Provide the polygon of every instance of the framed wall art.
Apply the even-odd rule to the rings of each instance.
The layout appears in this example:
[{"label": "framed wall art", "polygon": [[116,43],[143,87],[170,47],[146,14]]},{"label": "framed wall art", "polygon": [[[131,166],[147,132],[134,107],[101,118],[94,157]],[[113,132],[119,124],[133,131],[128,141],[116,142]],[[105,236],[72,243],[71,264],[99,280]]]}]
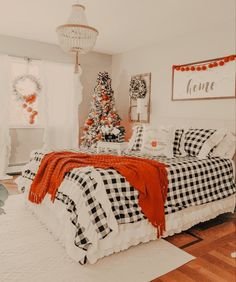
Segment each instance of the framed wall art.
[{"label": "framed wall art", "polygon": [[129,92],[129,118],[131,122],[139,122],[148,123],[150,120],[150,107],[151,85],[151,73],[146,73],[142,74],[138,74],[131,77]]},{"label": "framed wall art", "polygon": [[174,65],[172,71],[172,101],[183,100],[189,100],[212,99],[216,99],[235,98],[235,63],[236,55],[230,55],[230,56],[219,58],[182,65]]}]

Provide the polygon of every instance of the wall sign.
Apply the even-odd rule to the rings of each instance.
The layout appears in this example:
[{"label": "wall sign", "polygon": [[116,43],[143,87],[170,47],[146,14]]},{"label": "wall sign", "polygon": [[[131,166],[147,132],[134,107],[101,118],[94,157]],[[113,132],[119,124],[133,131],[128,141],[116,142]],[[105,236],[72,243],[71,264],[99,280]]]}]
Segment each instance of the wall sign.
[{"label": "wall sign", "polygon": [[235,69],[236,65],[235,62],[236,56],[233,55],[225,57],[204,61],[198,62],[182,65],[174,65],[172,71],[172,100],[189,100],[212,99],[235,98],[236,93],[235,89]]}]

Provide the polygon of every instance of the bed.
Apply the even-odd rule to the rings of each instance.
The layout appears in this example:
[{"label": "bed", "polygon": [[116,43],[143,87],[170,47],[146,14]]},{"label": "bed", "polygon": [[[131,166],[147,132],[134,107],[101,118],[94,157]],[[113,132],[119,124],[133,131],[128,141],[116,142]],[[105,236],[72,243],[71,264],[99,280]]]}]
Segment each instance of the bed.
[{"label": "bed", "polygon": [[[70,257],[81,264],[89,263],[93,264],[100,258],[126,249],[137,244],[157,239],[156,230],[148,221],[142,212],[138,204],[138,191],[131,186],[122,175],[112,169],[102,169],[91,167],[77,168],[67,173],[56,195],[56,199],[53,204],[47,195],[41,205],[33,204],[27,200],[30,187],[41,162],[47,151],[34,151],[30,161],[25,167],[17,182],[20,190],[24,192],[27,208],[44,224],[56,239],[62,243]],[[145,158],[151,158],[168,165],[168,192],[165,206],[166,230],[163,237],[169,236],[187,229],[198,223],[214,218],[220,214],[234,211],[235,205],[234,163],[231,159],[215,157],[200,159],[189,156],[171,158],[163,156],[156,157],[138,152],[127,151],[126,155]]]}]

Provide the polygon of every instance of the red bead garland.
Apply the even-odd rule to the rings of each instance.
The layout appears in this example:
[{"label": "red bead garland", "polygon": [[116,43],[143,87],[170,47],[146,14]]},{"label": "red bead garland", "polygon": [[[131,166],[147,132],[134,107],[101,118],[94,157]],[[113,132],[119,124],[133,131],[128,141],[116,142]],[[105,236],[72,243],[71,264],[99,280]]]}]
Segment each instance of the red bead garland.
[{"label": "red bead garland", "polygon": [[183,65],[184,66],[178,65],[173,65],[173,70],[185,72],[186,71],[205,71],[212,68],[219,67],[219,66],[221,67],[225,65],[227,63],[236,59],[236,55],[232,55],[225,57],[210,63],[206,63],[201,65],[194,66],[188,65],[189,66]]}]

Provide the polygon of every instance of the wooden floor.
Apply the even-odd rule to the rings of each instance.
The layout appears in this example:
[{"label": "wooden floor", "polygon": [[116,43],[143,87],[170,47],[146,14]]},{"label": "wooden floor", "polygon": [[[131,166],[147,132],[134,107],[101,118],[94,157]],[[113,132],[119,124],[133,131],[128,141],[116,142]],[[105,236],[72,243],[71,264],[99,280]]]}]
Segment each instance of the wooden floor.
[{"label": "wooden floor", "polygon": [[[186,251],[190,254],[196,257],[196,259],[177,269],[165,275],[153,280],[152,282],[189,282],[191,281],[206,282],[210,281],[215,282],[236,282],[236,259],[231,257],[231,253],[236,251],[236,236],[235,221],[236,217],[235,214],[224,214],[213,220],[198,225],[185,232],[168,238],[167,241]],[[0,182],[6,186],[10,194],[16,194],[18,193],[16,184],[11,180],[9,181],[4,181]]]}]

